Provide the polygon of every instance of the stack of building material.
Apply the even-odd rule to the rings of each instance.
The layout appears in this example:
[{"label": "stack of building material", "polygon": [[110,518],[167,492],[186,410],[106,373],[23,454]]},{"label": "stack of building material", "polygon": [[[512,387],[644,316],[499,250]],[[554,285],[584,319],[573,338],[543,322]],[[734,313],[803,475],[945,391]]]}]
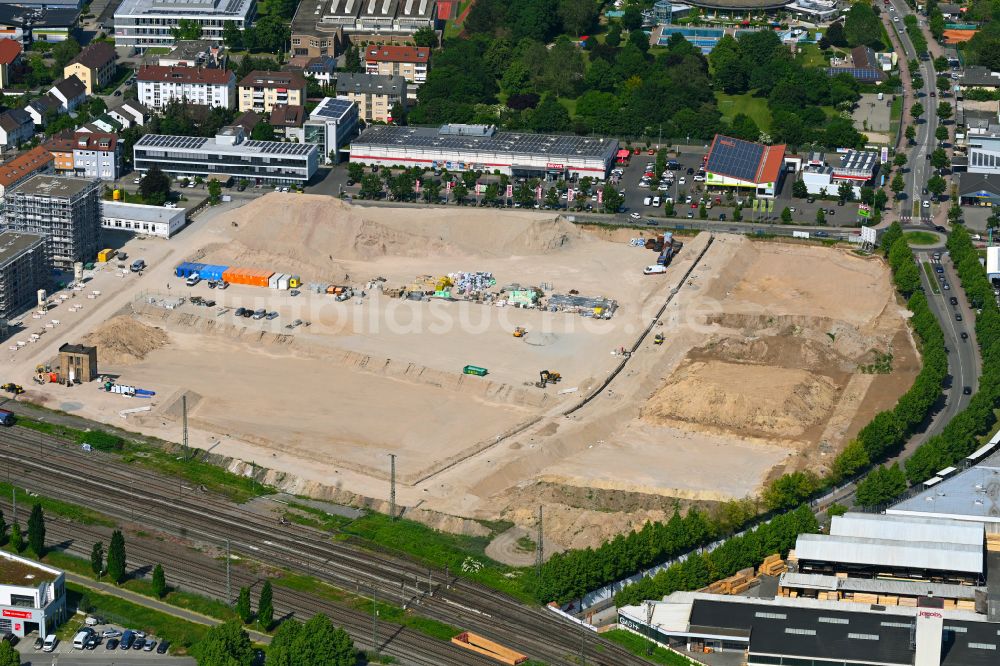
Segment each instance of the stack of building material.
[{"label": "stack of building material", "polygon": [[749,588],[756,579],[752,568],[746,568],[727,578],[714,582],[706,589],[709,593],[729,595],[734,594],[738,594]]},{"label": "stack of building material", "polygon": [[986,533],[986,546],[988,552],[1000,552],[1000,533]]},{"label": "stack of building material", "polygon": [[776,576],[781,574],[787,572],[788,568],[784,561],[781,559],[779,554],[772,554],[774,555],[767,556],[758,570],[758,574],[763,575]]},{"label": "stack of building material", "polygon": [[475,293],[484,291],[496,285],[496,280],[491,272],[457,272],[449,273],[447,277],[451,280],[455,288],[454,291],[459,294]]}]

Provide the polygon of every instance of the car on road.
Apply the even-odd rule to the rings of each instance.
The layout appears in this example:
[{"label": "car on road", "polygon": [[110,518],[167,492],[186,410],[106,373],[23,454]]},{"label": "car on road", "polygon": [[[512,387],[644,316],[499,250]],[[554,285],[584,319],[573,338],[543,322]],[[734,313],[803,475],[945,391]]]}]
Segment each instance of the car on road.
[{"label": "car on road", "polygon": [[946,282],[942,284],[942,288],[945,290],[950,290],[950,285]]},{"label": "car on road", "polygon": [[678,183],[680,185],[685,185],[686,183],[686,178],[682,176],[682,177],[679,178]]},{"label": "car on road", "polygon": [[658,226],[659,222],[655,220],[651,219],[646,219],[646,224],[650,226]]},{"label": "car on road", "polygon": [[629,215],[630,219],[637,220],[641,219],[641,215],[637,213],[634,212]]},{"label": "car on road", "polygon": [[114,650],[118,648],[120,642],[118,638],[109,638],[105,645],[106,650]]},{"label": "car on road", "polygon": [[969,337],[967,332],[963,331],[964,332],[961,332],[960,336],[962,340],[968,340],[968,336]]},{"label": "car on road", "polygon": [[944,272],[944,270],[942,266],[938,265],[939,266],[935,266],[935,269],[936,273],[941,274],[945,273]]},{"label": "car on road", "polygon": [[950,301],[951,305],[956,306],[958,305],[958,301],[957,297],[952,296],[951,298],[950,296]]},{"label": "car on road", "polygon": [[141,175],[140,177],[133,178],[133,183],[136,184],[140,184],[142,179]]},{"label": "car on road", "polygon": [[122,94],[121,90],[116,90],[113,94],[113,96],[117,97],[122,95]]},{"label": "car on road", "polygon": [[960,313],[956,313],[955,316],[955,320],[960,322],[961,321],[964,319]]},{"label": "car on road", "polygon": [[[946,233],[947,231],[945,227],[940,225],[938,225],[934,227],[935,231],[939,232],[940,233]],[[939,255],[938,258],[940,258]]]},{"label": "car on road", "polygon": [[829,237],[829,233],[824,231],[818,231],[813,234],[817,237],[824,238]]},{"label": "car on road", "polygon": [[929,208],[930,206],[930,201],[928,200],[924,200],[922,203],[922,207],[925,209]]},{"label": "car on road", "polygon": [[166,654],[169,648],[170,643],[167,641],[161,641],[159,645],[157,646],[156,651],[157,654]]},{"label": "car on road", "polygon": [[687,213],[687,218],[690,219],[694,218],[693,213],[690,212]]},{"label": "car on road", "polygon": [[972,391],[971,387],[969,386],[964,386],[963,389],[963,395],[971,395]]}]

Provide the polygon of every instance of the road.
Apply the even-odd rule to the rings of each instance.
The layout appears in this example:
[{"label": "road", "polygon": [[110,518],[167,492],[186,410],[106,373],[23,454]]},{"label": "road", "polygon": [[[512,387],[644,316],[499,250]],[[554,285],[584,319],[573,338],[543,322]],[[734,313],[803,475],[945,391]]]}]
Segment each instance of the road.
[{"label": "road", "polygon": [[[92,509],[132,525],[203,545],[208,550],[218,552],[226,540],[242,560],[254,560],[313,576],[336,587],[393,601],[403,598],[417,607],[417,614],[489,636],[535,659],[554,664],[585,651],[587,664],[613,666],[644,663],[641,659],[543,608],[527,605],[447,571],[433,570],[402,557],[368,550],[348,541],[331,541],[330,534],[295,524],[279,526],[276,515],[266,516],[217,496],[188,487],[181,480],[123,463],[119,457],[98,452],[86,453],[59,440],[19,427],[6,430],[0,444],[0,459],[7,464],[12,482],[26,489]],[[395,633],[378,641],[403,663],[423,664],[482,663],[449,644],[393,625]],[[360,620],[357,612],[342,605],[310,601],[306,616],[321,609],[346,627],[361,647],[372,647],[370,619]],[[220,566],[202,564],[182,578],[205,586],[212,579],[215,597],[220,597]],[[260,576],[249,572],[232,586],[259,583]],[[288,605],[303,604],[308,595],[292,594],[281,602]],[[173,568],[185,567],[184,558],[168,560]],[[81,539],[80,547],[87,553],[92,540]],[[74,525],[75,535],[92,528]]]}]

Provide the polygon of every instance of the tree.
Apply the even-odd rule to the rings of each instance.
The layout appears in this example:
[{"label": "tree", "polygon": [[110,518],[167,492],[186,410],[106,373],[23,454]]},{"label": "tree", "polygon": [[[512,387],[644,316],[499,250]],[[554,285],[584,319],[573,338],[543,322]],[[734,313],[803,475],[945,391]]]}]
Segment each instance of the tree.
[{"label": "tree", "polygon": [[360,197],[370,199],[379,198],[383,192],[383,183],[377,174],[369,173],[364,175],[361,181]]},{"label": "tree", "polygon": [[31,551],[40,559],[44,554],[44,549],[46,530],[43,510],[40,503],[35,503],[32,508],[27,524],[28,528],[28,544]]},{"label": "tree", "polygon": [[348,178],[356,183],[361,181],[365,173],[363,164],[353,162],[349,162],[347,165]]},{"label": "tree", "polygon": [[11,534],[10,543],[15,553],[19,553],[23,551],[24,547],[24,542],[20,526],[16,523],[11,526]]},{"label": "tree", "polygon": [[785,206],[781,212],[780,218],[784,224],[790,224],[792,221],[792,213],[789,207]]},{"label": "tree", "polygon": [[270,580],[265,580],[261,589],[258,604],[257,620],[262,629],[266,631],[272,626],[274,618],[273,597],[272,586]]},{"label": "tree", "polygon": [[828,506],[827,511],[827,515],[832,518],[832,517],[841,516],[848,512],[849,510],[847,506],[834,502]]},{"label": "tree", "polygon": [[762,494],[765,505],[769,510],[780,511],[790,509],[798,505],[819,488],[819,479],[814,473],[807,471],[787,473],[776,479],[767,486]]},{"label": "tree", "polygon": [[944,179],[940,175],[935,175],[928,179],[927,186],[928,191],[932,193],[935,197],[939,198],[943,192],[947,189],[947,185]]},{"label": "tree", "polygon": [[880,188],[875,191],[873,199],[873,203],[877,211],[884,210],[888,200],[888,196],[884,189]]},{"label": "tree", "polygon": [[706,220],[708,217],[707,209],[703,201],[699,206],[699,219]]},{"label": "tree", "polygon": [[254,653],[249,636],[236,619],[213,627],[207,632],[205,638],[195,647],[199,666],[250,666],[254,659]]},{"label": "tree", "polygon": [[882,48],[882,26],[869,3],[854,3],[846,15],[844,25],[844,33],[849,46],[869,46],[876,48]]},{"label": "tree", "polygon": [[242,50],[244,45],[244,32],[238,28],[235,21],[225,21],[223,27],[223,40],[226,47],[232,51],[238,50]]},{"label": "tree", "polygon": [[353,45],[350,45],[345,52],[345,62],[343,70],[346,72],[355,73],[359,73],[361,70],[361,60],[359,51],[357,47]]},{"label": "tree", "polygon": [[893,222],[884,232],[880,241],[880,247],[884,254],[888,256],[889,251],[895,242],[903,236],[903,232],[899,222]]},{"label": "tree", "polygon": [[897,167],[901,167],[905,166],[908,160],[906,154],[902,152],[899,152],[894,155],[893,164]]},{"label": "tree", "polygon": [[552,95],[546,95],[532,113],[530,121],[531,128],[538,132],[548,132],[563,131],[570,127],[570,119],[566,108]]},{"label": "tree", "polygon": [[544,201],[545,205],[555,208],[559,205],[559,194],[555,187],[550,187],[546,193]]},{"label": "tree", "polygon": [[944,125],[938,125],[935,131],[935,136],[939,142],[944,142],[948,140],[949,136],[949,132],[948,128]]},{"label": "tree", "polygon": [[6,542],[7,538],[8,525],[7,524],[2,510],[0,510],[0,545]]},{"label": "tree", "polygon": [[0,666],[21,666],[21,661],[19,653],[12,645],[10,641],[2,641],[0,644]]},{"label": "tree", "polygon": [[622,25],[625,29],[630,31],[637,30],[642,27],[643,20],[641,12],[636,7],[630,7],[625,10],[621,20]]},{"label": "tree", "polygon": [[327,666],[354,666],[357,658],[355,648],[350,638],[344,630],[333,626],[328,617],[322,614],[317,614],[304,624],[294,621],[283,622],[275,633],[268,650],[268,663],[280,666],[295,666],[299,664],[323,664]]},{"label": "tree", "polygon": [[904,134],[906,139],[912,144],[916,136],[916,130],[914,126],[908,125],[905,130]]},{"label": "tree", "polygon": [[122,583],[125,579],[126,575],[126,556],[124,536],[120,530],[115,530],[112,534],[107,556],[107,571],[112,581],[118,584]]},{"label": "tree", "polygon": [[795,180],[792,186],[792,195],[797,198],[803,199],[808,197],[808,190],[806,184],[801,180]]},{"label": "tree", "polygon": [[438,45],[438,39],[437,34],[430,26],[424,26],[414,33],[413,38],[415,45],[419,47],[423,47],[436,48]]},{"label": "tree", "polygon": [[939,102],[937,109],[937,113],[940,119],[947,120],[951,118],[953,114],[953,109],[950,103],[946,102]]},{"label": "tree", "polygon": [[906,490],[906,476],[897,463],[887,469],[883,464],[867,475],[858,485],[856,493],[856,499],[859,505],[866,507],[872,507],[887,503]]},{"label": "tree", "polygon": [[217,179],[213,178],[209,181],[207,189],[209,194],[209,199],[210,205],[216,205],[221,201],[222,185]]},{"label": "tree", "polygon": [[197,40],[201,38],[202,34],[202,27],[200,23],[192,19],[181,19],[176,26],[171,28],[170,32],[175,40]]},{"label": "tree", "polygon": [[817,209],[816,218],[816,223],[819,225],[826,225],[826,216],[825,211],[822,207]]},{"label": "tree", "polygon": [[96,542],[92,548],[90,562],[91,560],[91,569],[95,576],[99,578],[104,574],[104,554],[102,542]]},{"label": "tree", "polygon": [[261,122],[252,128],[250,137],[252,140],[269,141],[275,141],[276,139],[274,127],[269,123],[265,122]]},{"label": "tree", "polygon": [[166,584],[164,571],[162,565],[158,563],[154,568],[152,576],[152,591],[155,596],[162,599],[167,594],[167,584]]},{"label": "tree", "polygon": [[925,110],[923,106],[920,102],[916,102],[911,106],[910,113],[912,118],[916,121],[924,114]]},{"label": "tree", "polygon": [[941,148],[936,148],[931,154],[930,159],[932,166],[936,169],[944,169],[948,167],[950,163],[950,161],[945,150]]},{"label": "tree", "polygon": [[160,168],[157,164],[153,164],[139,183],[139,194],[147,204],[152,205],[161,206],[166,202],[170,192],[170,179]]},{"label": "tree", "polygon": [[901,174],[897,171],[894,176],[890,183],[890,188],[893,192],[897,199],[904,189],[905,188],[905,184]]},{"label": "tree", "polygon": [[843,23],[838,21],[831,24],[827,30],[825,36],[831,45],[839,47],[844,47],[848,45]]},{"label": "tree", "polygon": [[559,0],[558,13],[565,30],[571,34],[580,35],[586,34],[594,24],[598,15],[598,4],[592,0]]},{"label": "tree", "polygon": [[250,591],[249,587],[240,587],[239,594],[235,609],[238,616],[244,624],[249,623],[253,617],[253,614],[251,606]]},{"label": "tree", "polygon": [[52,55],[57,69],[61,72],[66,65],[81,51],[81,46],[74,37],[70,37],[65,40],[56,44],[52,48]]},{"label": "tree", "polygon": [[608,185],[603,189],[602,200],[604,209],[606,213],[617,213],[622,205],[624,198],[615,187]]},{"label": "tree", "polygon": [[851,183],[846,181],[840,183],[838,187],[838,197],[840,201],[848,202],[854,200],[854,191]]},{"label": "tree", "polygon": [[463,204],[468,195],[469,189],[462,181],[458,181],[458,183],[452,187],[452,195],[458,204]]}]

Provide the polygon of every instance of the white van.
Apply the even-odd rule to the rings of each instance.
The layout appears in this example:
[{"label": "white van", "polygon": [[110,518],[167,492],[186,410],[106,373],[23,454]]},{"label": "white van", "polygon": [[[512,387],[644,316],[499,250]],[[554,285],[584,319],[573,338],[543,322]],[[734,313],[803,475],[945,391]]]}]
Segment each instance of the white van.
[{"label": "white van", "polygon": [[42,650],[44,652],[53,652],[56,646],[58,641],[56,635],[53,633],[49,633],[44,640]]},{"label": "white van", "polygon": [[661,205],[661,201],[659,196],[657,196],[653,198],[652,206],[653,205],[654,207],[658,207]]},{"label": "white van", "polygon": [[82,629],[74,636],[73,643],[73,648],[83,650],[86,642],[89,638],[93,632],[89,629]]},{"label": "white van", "polygon": [[666,272],[666,267],[661,265],[651,265],[644,268],[643,273],[646,275],[661,274]]},{"label": "white van", "polygon": [[645,197],[643,201],[643,205],[647,206],[651,205],[651,197]]}]

